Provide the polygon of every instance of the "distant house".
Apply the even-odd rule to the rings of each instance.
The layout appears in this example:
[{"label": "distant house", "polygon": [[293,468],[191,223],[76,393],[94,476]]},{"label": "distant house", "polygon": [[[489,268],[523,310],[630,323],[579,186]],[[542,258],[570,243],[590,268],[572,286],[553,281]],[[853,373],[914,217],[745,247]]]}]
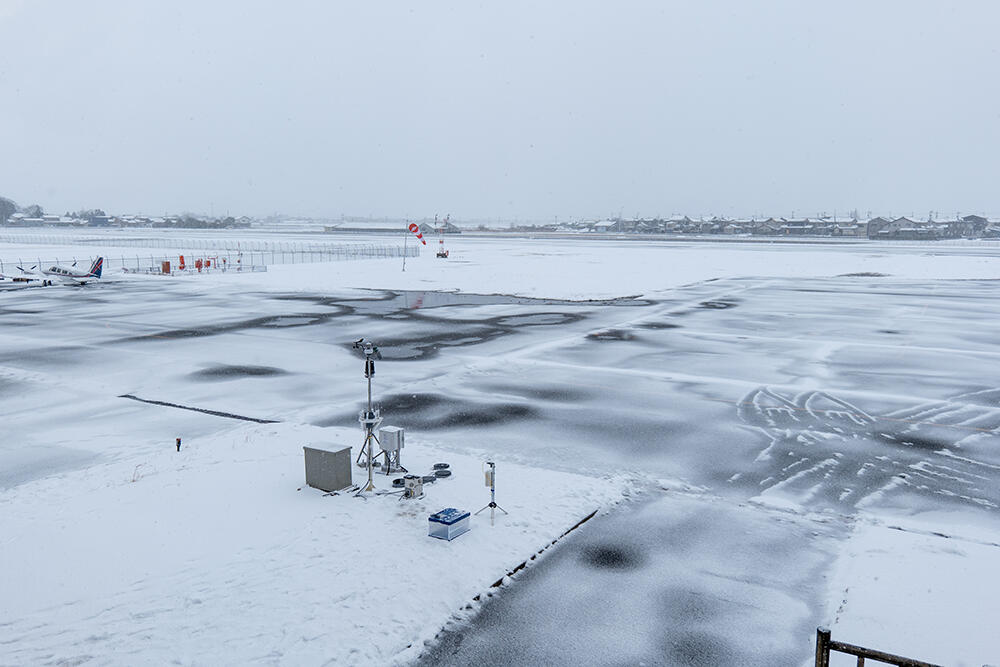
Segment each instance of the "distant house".
[{"label": "distant house", "polygon": [[881,218],[877,218],[869,221],[868,232],[868,238],[873,239],[912,240],[929,240],[942,238],[947,235],[947,225],[930,221],[915,221],[906,217],[901,217],[891,221]]},{"label": "distant house", "polygon": [[697,224],[697,233],[702,234],[716,234],[721,233],[724,224],[716,218],[714,218],[709,221],[703,221]]},{"label": "distant house", "polygon": [[640,220],[636,223],[633,231],[636,233],[648,234],[660,231],[659,221],[653,220]]},{"label": "distant house", "polygon": [[757,236],[770,236],[779,235],[781,232],[781,222],[772,217],[762,221],[758,221],[753,224],[751,230],[751,234]]},{"label": "distant house", "polygon": [[620,231],[620,223],[617,221],[607,220],[603,220],[593,224],[593,231],[600,233],[610,233]]},{"label": "distant house", "polygon": [[856,218],[846,222],[836,222],[832,223],[830,231],[831,236],[848,237],[857,237],[864,236],[866,232],[865,226],[859,223]]},{"label": "distant house", "polygon": [[889,228],[891,221],[882,217],[875,217],[877,218],[870,219],[867,224],[867,235],[869,239],[888,238]]},{"label": "distant house", "polygon": [[800,220],[786,220],[780,227],[781,234],[788,236],[797,236],[812,235],[816,225],[808,219],[802,219]]},{"label": "distant house", "polygon": [[960,221],[956,221],[955,227],[957,236],[969,238],[982,236],[984,232],[990,225],[989,219],[976,215],[963,216]]},{"label": "distant house", "polygon": [[975,224],[984,228],[989,224],[989,220],[984,217],[976,215],[969,215],[962,217],[962,221],[969,222]]}]

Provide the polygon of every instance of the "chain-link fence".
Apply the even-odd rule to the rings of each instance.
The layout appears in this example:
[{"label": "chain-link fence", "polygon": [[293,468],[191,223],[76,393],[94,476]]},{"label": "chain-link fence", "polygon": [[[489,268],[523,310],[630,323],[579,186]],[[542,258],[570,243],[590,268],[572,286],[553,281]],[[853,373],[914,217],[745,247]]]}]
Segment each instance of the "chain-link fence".
[{"label": "chain-link fence", "polygon": [[[315,253],[341,255],[353,248],[377,248],[394,247],[383,244],[339,244],[317,241],[288,241],[252,239],[198,238],[191,237],[185,238],[169,236],[112,236],[73,234],[26,234],[9,232],[0,235],[0,242],[40,245],[75,245],[100,246],[112,248],[138,248],[149,249],[158,248],[200,250],[218,250],[232,253],[243,252],[256,252],[298,254]],[[401,233],[400,238],[409,238]]]},{"label": "chain-link fence", "polygon": [[[419,256],[419,247],[415,245],[409,247],[397,246],[352,244],[309,249],[292,247],[286,248],[275,247],[267,251],[222,251],[211,249],[177,250],[176,254],[165,255],[110,253],[102,255],[105,259],[104,271],[124,270],[131,272],[161,272],[168,261],[170,271],[266,271],[267,265],[310,263],[367,259],[411,257]],[[73,266],[82,269],[89,268],[95,256],[68,256],[49,258],[21,256],[14,260],[8,252],[8,260],[0,259],[0,273],[7,275],[23,275],[48,268],[53,265]]]}]

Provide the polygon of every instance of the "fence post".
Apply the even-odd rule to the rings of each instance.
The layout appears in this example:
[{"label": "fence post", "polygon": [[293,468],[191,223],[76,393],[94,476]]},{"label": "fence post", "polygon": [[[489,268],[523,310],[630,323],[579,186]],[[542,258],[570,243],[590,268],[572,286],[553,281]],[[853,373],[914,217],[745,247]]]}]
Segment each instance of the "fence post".
[{"label": "fence post", "polygon": [[828,628],[820,626],[817,629],[815,667],[829,667],[830,643],[831,632]]}]

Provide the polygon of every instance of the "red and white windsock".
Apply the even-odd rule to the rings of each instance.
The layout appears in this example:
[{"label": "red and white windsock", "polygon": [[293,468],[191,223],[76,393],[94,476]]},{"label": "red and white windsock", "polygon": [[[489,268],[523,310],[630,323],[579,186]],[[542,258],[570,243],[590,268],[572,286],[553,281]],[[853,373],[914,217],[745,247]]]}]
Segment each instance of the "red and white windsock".
[{"label": "red and white windsock", "polygon": [[426,245],[426,241],[424,240],[421,232],[419,226],[415,223],[411,223],[408,227],[409,231],[415,234],[418,239],[420,240],[423,245]]}]

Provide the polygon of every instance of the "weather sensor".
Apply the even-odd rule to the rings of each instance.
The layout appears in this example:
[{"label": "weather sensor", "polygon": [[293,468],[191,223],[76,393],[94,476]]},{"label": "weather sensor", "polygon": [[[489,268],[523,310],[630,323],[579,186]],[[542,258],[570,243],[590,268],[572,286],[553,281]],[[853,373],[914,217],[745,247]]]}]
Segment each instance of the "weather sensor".
[{"label": "weather sensor", "polygon": [[489,503],[475,513],[476,515],[488,508],[491,510],[491,526],[494,525],[495,514],[495,510],[500,509],[505,515],[509,513],[495,502],[495,463],[491,461],[487,461],[484,465],[484,471],[485,485],[490,488],[491,494],[491,499]]},{"label": "weather sensor", "polygon": [[355,495],[361,495],[375,490],[373,479],[373,467],[374,459],[372,443],[379,444],[374,431],[382,422],[380,410],[372,406],[372,379],[375,374],[375,360],[382,358],[377,346],[361,337],[353,343],[353,349],[360,350],[364,358],[364,375],[367,380],[367,408],[359,413],[359,421],[365,432],[365,437],[357,463],[367,468],[368,478],[368,484]]}]

